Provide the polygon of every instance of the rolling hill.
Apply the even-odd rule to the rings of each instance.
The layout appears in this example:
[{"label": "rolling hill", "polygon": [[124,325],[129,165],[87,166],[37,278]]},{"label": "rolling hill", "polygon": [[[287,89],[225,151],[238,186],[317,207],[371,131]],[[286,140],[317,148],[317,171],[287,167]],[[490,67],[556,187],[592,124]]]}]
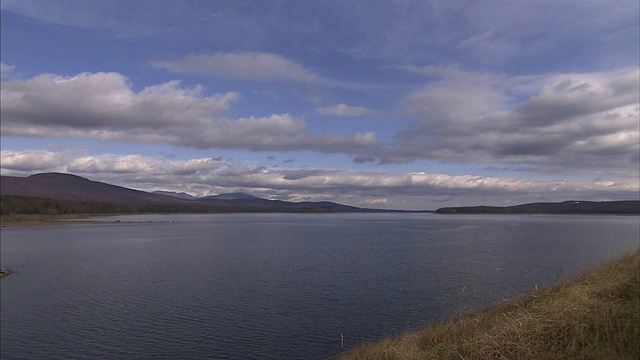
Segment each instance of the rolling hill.
[{"label": "rolling hill", "polygon": [[629,200],[627,201],[607,201],[603,202],[581,201],[550,202],[532,203],[506,207],[484,206],[458,207],[447,207],[438,209],[435,213],[444,214],[640,214],[640,201]]},{"label": "rolling hill", "polygon": [[0,176],[0,194],[47,198],[59,200],[101,202],[121,204],[169,203],[178,201],[172,197],[140,191],[96,181],[92,181],[82,177],[70,174],[54,173],[43,173],[24,177]]}]

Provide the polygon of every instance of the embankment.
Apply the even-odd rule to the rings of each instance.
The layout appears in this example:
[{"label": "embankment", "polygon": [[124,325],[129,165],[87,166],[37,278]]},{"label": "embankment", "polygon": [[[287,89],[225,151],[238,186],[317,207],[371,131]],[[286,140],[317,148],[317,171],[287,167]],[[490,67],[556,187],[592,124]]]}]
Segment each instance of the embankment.
[{"label": "embankment", "polygon": [[592,270],[575,280],[559,284],[550,289],[535,291],[481,312],[432,327],[360,347],[339,356],[340,360],[367,359],[599,359],[640,359],[640,251],[621,259],[612,264]]}]

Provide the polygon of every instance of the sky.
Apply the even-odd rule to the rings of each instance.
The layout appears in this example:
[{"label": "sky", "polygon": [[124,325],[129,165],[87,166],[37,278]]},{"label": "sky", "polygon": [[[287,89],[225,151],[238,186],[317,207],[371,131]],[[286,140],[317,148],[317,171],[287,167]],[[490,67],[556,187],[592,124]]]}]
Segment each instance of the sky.
[{"label": "sky", "polygon": [[166,190],[202,196],[240,191],[260,197],[290,201],[331,201],[370,208],[415,210],[468,205],[503,206],[542,201],[640,199],[639,83],[640,6],[637,0],[444,1],[416,0],[206,0],[1,0],[1,175],[24,176],[42,172],[62,172],[145,191]]}]

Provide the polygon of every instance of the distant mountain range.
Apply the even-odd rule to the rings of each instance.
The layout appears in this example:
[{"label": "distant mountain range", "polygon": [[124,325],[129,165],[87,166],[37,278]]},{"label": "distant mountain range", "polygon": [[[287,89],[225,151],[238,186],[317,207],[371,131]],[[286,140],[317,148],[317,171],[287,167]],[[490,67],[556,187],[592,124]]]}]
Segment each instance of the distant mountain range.
[{"label": "distant mountain range", "polygon": [[343,212],[376,212],[385,211],[348,206],[330,202],[291,202],[265,199],[242,193],[233,193],[197,198],[185,193],[159,191],[151,193],[95,181],[71,174],[53,173],[44,173],[23,177],[0,176],[0,212],[5,213],[47,213],[51,214],[74,213],[189,212],[223,213],[234,212],[305,212],[320,213]]},{"label": "distant mountain range", "polygon": [[193,200],[197,198],[189,194],[182,192],[162,191],[154,191],[151,193],[162,195],[174,197],[182,199],[183,199]]},{"label": "distant mountain range", "polygon": [[261,199],[258,197],[254,196],[244,193],[240,192],[236,192],[234,193],[228,193],[217,195],[208,196],[199,198],[199,199],[204,200],[216,199],[225,200],[250,200]]},{"label": "distant mountain range", "polygon": [[203,197],[195,197],[189,194],[182,192],[160,191],[155,191],[152,193],[163,195],[175,197],[183,199],[196,200],[208,200],[212,199],[227,200],[238,200],[257,199],[261,199],[255,196],[240,192],[228,193],[216,195],[212,195]]},{"label": "distant mountain range", "polygon": [[628,200],[630,201],[611,201],[603,202],[581,201],[569,201],[554,203],[546,202],[525,204],[506,207],[483,206],[461,207],[447,207],[438,209],[435,213],[444,214],[640,214],[640,201]]},{"label": "distant mountain range", "polygon": [[[91,180],[71,174],[53,173],[43,173],[24,177],[0,176],[0,212],[4,214],[10,213],[31,214],[98,213],[143,213],[147,212],[164,213],[170,212],[179,213],[279,212],[324,213],[351,212],[393,212],[390,210],[377,210],[343,205],[331,202],[292,202],[264,199],[244,193],[230,193],[197,198],[185,193],[158,191],[151,193]],[[440,214],[640,214],[640,201],[620,201],[602,202],[580,201],[567,201],[558,203],[535,203],[506,207],[479,206],[469,207],[447,207],[436,210]]]}]

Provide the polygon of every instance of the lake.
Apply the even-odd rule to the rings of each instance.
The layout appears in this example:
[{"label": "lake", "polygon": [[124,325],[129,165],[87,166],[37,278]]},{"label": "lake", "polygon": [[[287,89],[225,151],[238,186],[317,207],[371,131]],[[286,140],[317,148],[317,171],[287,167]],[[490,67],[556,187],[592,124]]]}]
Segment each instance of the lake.
[{"label": "lake", "polygon": [[300,214],[148,215],[109,217],[103,219],[127,221],[163,221],[151,224],[117,224],[1,229],[1,265],[15,272],[1,280],[1,359],[326,359],[345,349],[430,324],[445,321],[539,287],[546,287],[639,248],[640,216],[564,216],[388,214]]}]

